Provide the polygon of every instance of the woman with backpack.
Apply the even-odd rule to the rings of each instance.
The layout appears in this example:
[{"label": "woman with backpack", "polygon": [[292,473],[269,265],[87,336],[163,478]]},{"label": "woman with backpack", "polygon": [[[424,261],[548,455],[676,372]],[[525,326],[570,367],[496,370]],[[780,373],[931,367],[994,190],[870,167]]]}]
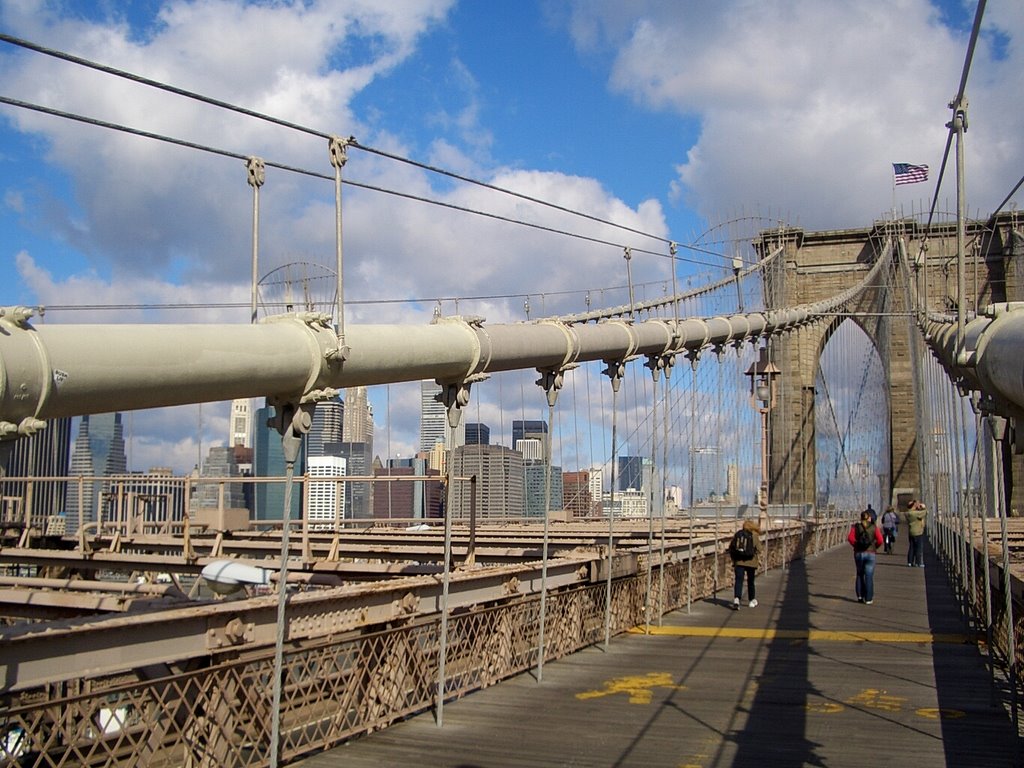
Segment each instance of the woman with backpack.
[{"label": "woman with backpack", "polygon": [[891,554],[897,537],[898,523],[898,517],[892,506],[888,506],[881,519],[884,543],[884,553]]},{"label": "woman with backpack", "polygon": [[855,589],[858,601],[870,605],[873,601],[873,574],[875,566],[877,549],[883,544],[882,534],[872,519],[871,514],[866,510],[861,513],[859,522],[853,524],[848,535],[848,541],[854,550],[856,569]]},{"label": "woman with backpack", "polygon": [[760,536],[760,531],[757,521],[752,519],[746,519],[741,529],[735,533],[730,544],[729,551],[734,564],[735,581],[733,609],[739,611],[742,595],[744,577],[747,581],[748,603],[749,607],[754,609],[758,604],[756,597],[755,584],[756,572],[762,547]]}]

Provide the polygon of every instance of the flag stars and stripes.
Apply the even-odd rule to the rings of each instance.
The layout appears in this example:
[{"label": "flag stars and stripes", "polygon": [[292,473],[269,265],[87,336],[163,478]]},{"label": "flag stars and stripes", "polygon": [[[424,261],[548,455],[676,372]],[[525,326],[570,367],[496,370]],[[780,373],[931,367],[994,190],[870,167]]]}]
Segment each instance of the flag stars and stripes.
[{"label": "flag stars and stripes", "polygon": [[920,165],[905,163],[893,163],[893,167],[895,180],[895,185],[923,182],[928,180],[928,165],[924,164]]}]

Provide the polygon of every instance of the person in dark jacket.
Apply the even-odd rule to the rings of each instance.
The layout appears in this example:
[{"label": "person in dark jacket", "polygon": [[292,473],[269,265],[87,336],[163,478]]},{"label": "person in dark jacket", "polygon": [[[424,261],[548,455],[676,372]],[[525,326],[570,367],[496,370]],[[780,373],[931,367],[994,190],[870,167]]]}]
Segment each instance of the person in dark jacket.
[{"label": "person in dark jacket", "polygon": [[[730,547],[730,552],[734,565],[735,582],[733,608],[739,611],[743,590],[744,577],[747,582],[748,605],[751,609],[757,606],[755,583],[756,573],[762,548],[758,523],[752,519],[745,519],[741,531],[736,534]],[[736,552],[736,539],[744,531],[749,532],[753,539],[753,554],[749,556]]]},{"label": "person in dark jacket", "polygon": [[869,512],[866,510],[861,513],[859,522],[853,524],[848,535],[848,541],[854,550],[856,569],[855,591],[858,601],[869,605],[873,603],[873,574],[875,566],[877,549],[883,544],[882,533],[873,521]]},{"label": "person in dark jacket", "polygon": [[883,532],[883,537],[885,544],[884,550],[886,554],[891,554],[897,537],[898,525],[898,516],[892,506],[889,506],[882,516],[881,521]]}]

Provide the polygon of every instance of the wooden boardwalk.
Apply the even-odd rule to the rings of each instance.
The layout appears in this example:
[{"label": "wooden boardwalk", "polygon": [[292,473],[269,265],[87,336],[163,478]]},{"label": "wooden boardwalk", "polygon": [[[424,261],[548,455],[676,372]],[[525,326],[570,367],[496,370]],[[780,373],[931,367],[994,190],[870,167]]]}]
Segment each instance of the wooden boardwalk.
[{"label": "wooden boardwalk", "polygon": [[877,556],[875,604],[859,604],[853,594],[853,556],[847,547],[757,578],[758,608],[731,611],[731,588],[670,616],[650,635],[634,633],[545,666],[540,684],[527,673],[444,706],[442,728],[430,712],[297,763],[304,768],[419,766],[427,768],[536,768],[540,766],[710,768],[714,766],[929,766],[1014,766],[1018,743],[976,644],[971,642],[941,567],[929,551],[925,569],[907,568],[904,553]]}]

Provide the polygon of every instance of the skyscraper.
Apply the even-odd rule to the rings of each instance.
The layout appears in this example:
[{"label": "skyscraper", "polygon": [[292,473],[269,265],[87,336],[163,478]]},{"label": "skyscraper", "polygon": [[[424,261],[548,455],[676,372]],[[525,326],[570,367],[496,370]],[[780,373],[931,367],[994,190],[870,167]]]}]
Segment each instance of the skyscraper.
[{"label": "skyscraper", "polygon": [[441,386],[431,380],[422,380],[421,385],[421,418],[419,451],[424,453],[428,453],[433,450],[436,444],[441,443],[446,450],[452,450],[457,447],[465,444],[465,419],[460,420],[459,426],[453,429],[449,426],[447,411],[443,403],[437,400],[435,396],[441,394]]},{"label": "skyscraper", "polygon": [[419,450],[423,452],[430,452],[437,443],[446,444],[447,417],[444,405],[434,398],[440,391],[440,386],[430,380],[422,380],[421,386],[420,442]]},{"label": "skyscraper", "polygon": [[542,441],[536,438],[530,437],[531,438],[519,439],[514,444],[514,449],[522,453],[525,460],[532,461],[544,461],[544,445]]},{"label": "skyscraper", "polygon": [[433,479],[411,481],[378,483],[374,491],[373,504],[374,517],[386,519],[395,518],[435,518],[441,516],[444,485],[440,476],[436,471],[428,469],[424,458],[390,459],[387,468],[375,469],[374,476],[385,477],[420,475],[433,475]]},{"label": "skyscraper", "polygon": [[341,441],[345,442],[366,443],[372,446],[374,434],[374,427],[372,406],[368,402],[366,386],[345,389],[345,395],[344,418]]},{"label": "skyscraper", "polygon": [[597,515],[601,514],[604,489],[604,468],[598,464],[589,468],[590,476],[589,485],[593,508],[593,513]]},{"label": "skyscraper", "polygon": [[[223,483],[215,482],[197,482],[190,505],[191,510],[223,508],[237,510],[246,509],[245,494],[241,483]],[[207,458],[200,472],[200,478],[221,478],[241,476],[235,457],[234,448],[223,446],[214,446],[209,449]]]},{"label": "skyscraper", "polygon": [[[310,479],[307,495],[306,517],[311,525],[333,527],[336,520],[344,519],[345,511],[346,483],[333,480],[318,480]],[[339,456],[316,456],[308,458],[307,474],[310,478],[342,476],[346,474],[346,460]]]},{"label": "skyscraper", "polygon": [[474,422],[470,422],[465,425],[465,445],[489,445],[490,430],[486,424]]},{"label": "skyscraper", "polygon": [[[548,466],[545,461],[533,461],[527,460],[524,464],[524,484],[525,516],[543,517],[545,513],[545,500],[547,496],[546,481]],[[547,511],[563,509],[563,481],[561,468],[557,466],[551,466],[551,480],[550,503]]]},{"label": "skyscraper", "polygon": [[[2,473],[10,477],[66,477],[68,473],[71,438],[71,418],[65,417],[48,421],[46,428],[33,435],[16,440]],[[0,497],[19,498],[24,506],[30,504],[33,517],[55,515],[65,510],[65,484],[60,482],[36,482],[32,484],[31,501],[27,497],[27,485],[21,482],[0,481]],[[30,510],[22,509],[22,513]]]},{"label": "skyscraper", "polygon": [[[267,423],[275,411],[271,405],[256,410],[254,436],[254,477],[284,477],[286,469],[281,435]],[[285,483],[281,481],[272,483],[256,483],[253,520],[283,520]],[[296,520],[300,517],[302,494],[295,485],[292,491],[289,519]],[[294,469],[295,476],[299,478],[305,469],[305,446],[304,442],[300,446]]]},{"label": "skyscraper", "polygon": [[512,420],[512,439],[511,446],[516,447],[519,441],[524,440],[535,439],[539,441],[541,448],[541,458],[544,458],[544,453],[547,440],[548,426],[546,422],[542,420]]},{"label": "skyscraper", "polygon": [[[618,456],[618,491],[633,490],[640,491],[649,489],[649,479],[645,474],[645,467],[650,468],[650,460],[645,457],[637,456]],[[648,481],[646,485],[644,480]]]},{"label": "skyscraper", "polygon": [[324,444],[341,442],[343,433],[343,425],[345,421],[346,407],[339,399],[336,398],[315,403],[311,427],[306,437],[307,457],[324,456]]},{"label": "skyscraper", "polygon": [[[326,443],[324,449],[325,455],[344,458],[347,476],[373,476],[371,445],[361,442]],[[345,484],[344,499],[345,519],[366,519],[372,517],[374,488],[370,481],[350,481]]]},{"label": "skyscraper", "polygon": [[727,483],[725,475],[726,467],[720,466],[721,462],[718,449],[714,447],[693,448],[691,455],[692,481],[692,494],[694,503],[715,501],[727,493]]},{"label": "skyscraper", "polygon": [[231,402],[231,411],[229,421],[229,432],[228,447],[241,446],[248,448],[252,448],[252,405],[250,399],[236,399]]},{"label": "skyscraper", "polygon": [[[127,474],[127,463],[123,434],[122,415],[117,413],[86,415],[82,417],[71,455],[69,474],[73,477],[102,477]],[[107,505],[102,503],[103,496],[109,489],[109,483],[84,480],[80,482],[69,482],[66,493],[67,531],[72,534],[79,529],[79,525],[96,522]]]},{"label": "skyscraper", "polygon": [[563,473],[563,507],[572,513],[573,517],[580,518],[590,517],[593,510],[593,500],[590,485],[590,473],[585,470]]},{"label": "skyscraper", "polygon": [[[524,512],[524,470],[522,454],[507,447],[491,445],[485,446],[478,445],[457,447],[452,453],[452,474],[456,477],[477,476],[477,520],[513,518],[521,517]],[[451,507],[450,511],[453,519],[467,519],[470,513],[471,490],[468,482],[456,481],[450,489]]]}]

